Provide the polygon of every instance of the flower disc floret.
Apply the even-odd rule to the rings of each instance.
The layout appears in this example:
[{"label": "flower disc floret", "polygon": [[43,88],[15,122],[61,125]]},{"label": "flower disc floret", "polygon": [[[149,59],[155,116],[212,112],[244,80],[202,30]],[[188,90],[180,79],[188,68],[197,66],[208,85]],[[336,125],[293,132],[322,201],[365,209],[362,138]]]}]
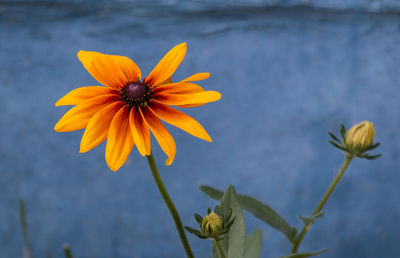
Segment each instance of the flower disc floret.
[{"label": "flower disc floret", "polygon": [[123,101],[131,106],[136,106],[145,105],[150,101],[151,95],[151,88],[148,86],[139,81],[137,82],[131,82],[121,89],[121,97]]}]

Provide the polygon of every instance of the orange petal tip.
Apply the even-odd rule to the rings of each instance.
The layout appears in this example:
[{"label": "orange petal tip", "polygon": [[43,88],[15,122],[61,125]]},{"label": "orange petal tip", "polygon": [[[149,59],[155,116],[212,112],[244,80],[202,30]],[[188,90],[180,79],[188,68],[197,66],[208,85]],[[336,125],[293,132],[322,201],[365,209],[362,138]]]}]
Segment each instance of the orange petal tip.
[{"label": "orange petal tip", "polygon": [[57,132],[62,132],[60,129],[60,125],[59,127],[58,123],[54,126],[54,130]]},{"label": "orange petal tip", "polygon": [[79,152],[80,153],[85,153],[89,151],[88,149],[84,148],[81,146]]}]

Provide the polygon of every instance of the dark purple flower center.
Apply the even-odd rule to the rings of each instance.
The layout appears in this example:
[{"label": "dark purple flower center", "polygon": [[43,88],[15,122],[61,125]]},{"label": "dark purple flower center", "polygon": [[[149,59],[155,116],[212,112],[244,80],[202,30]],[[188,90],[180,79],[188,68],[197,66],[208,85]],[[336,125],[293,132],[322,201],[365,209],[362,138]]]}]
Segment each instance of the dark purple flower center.
[{"label": "dark purple flower center", "polygon": [[126,85],[121,91],[121,96],[123,100],[123,101],[132,106],[139,106],[144,104],[150,99],[151,89],[146,85],[139,81],[137,82],[131,82]]}]

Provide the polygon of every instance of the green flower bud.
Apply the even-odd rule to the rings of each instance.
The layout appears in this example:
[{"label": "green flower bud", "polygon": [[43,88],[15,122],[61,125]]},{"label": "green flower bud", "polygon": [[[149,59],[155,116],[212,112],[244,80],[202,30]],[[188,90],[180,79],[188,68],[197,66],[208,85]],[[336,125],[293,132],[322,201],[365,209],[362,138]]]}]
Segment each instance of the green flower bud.
[{"label": "green flower bud", "polygon": [[223,220],[220,216],[213,212],[210,212],[209,214],[205,216],[201,224],[201,228],[202,232],[212,237],[216,237],[219,235],[223,228]]},{"label": "green flower bud", "polygon": [[198,224],[201,231],[187,226],[184,226],[186,230],[191,233],[202,239],[214,239],[218,241],[224,238],[229,231],[235,220],[236,217],[232,218],[232,209],[225,209],[223,212],[217,204],[213,213],[209,207],[207,214],[204,219],[198,214],[194,214],[194,217]]},{"label": "green flower bud", "polygon": [[346,132],[345,137],[345,143],[349,148],[358,150],[361,153],[365,151],[373,142],[375,132],[373,123],[372,123],[368,121],[364,121],[354,126]]},{"label": "green flower bud", "polygon": [[378,147],[381,143],[373,143],[375,132],[374,126],[372,122],[364,121],[347,130],[346,130],[344,125],[341,123],[340,135],[341,133],[342,141],[335,135],[331,132],[328,133],[331,137],[330,143],[334,146],[342,151],[348,156],[352,158],[356,157],[364,159],[373,160],[378,158],[383,154],[370,155],[369,151],[373,150]]}]

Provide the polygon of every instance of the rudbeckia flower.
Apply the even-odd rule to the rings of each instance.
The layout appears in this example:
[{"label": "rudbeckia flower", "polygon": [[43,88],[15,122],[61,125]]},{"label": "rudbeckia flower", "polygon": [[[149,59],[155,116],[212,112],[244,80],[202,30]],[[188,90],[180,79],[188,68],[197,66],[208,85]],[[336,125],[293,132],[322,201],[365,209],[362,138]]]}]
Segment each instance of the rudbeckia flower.
[{"label": "rudbeckia flower", "polygon": [[200,106],[220,99],[221,94],[215,91],[206,91],[200,86],[192,82],[203,80],[209,78],[209,73],[197,73],[181,81],[173,83],[171,77],[182,61],[186,53],[186,42],[176,46],[165,55],[148,76],[142,79],[140,69],[132,60],[124,56],[110,55],[87,51],[78,51],[78,58],[86,69],[102,86],[91,86],[78,88],[73,90],[56,102],[55,106],[74,105],[58,122],[55,126],[55,131],[60,132],[74,131],[86,128],[82,137],[80,147],[80,153],[87,152],[107,139],[105,158],[110,169],[115,172],[124,164],[135,144],[140,154],[144,156],[151,155],[150,130],[168,158],[165,165],[169,166],[173,162],[176,151],[176,145],[172,137],[160,120],[175,126],[198,138],[211,142],[211,138],[205,130],[196,120],[171,106],[176,106],[182,108]]}]

